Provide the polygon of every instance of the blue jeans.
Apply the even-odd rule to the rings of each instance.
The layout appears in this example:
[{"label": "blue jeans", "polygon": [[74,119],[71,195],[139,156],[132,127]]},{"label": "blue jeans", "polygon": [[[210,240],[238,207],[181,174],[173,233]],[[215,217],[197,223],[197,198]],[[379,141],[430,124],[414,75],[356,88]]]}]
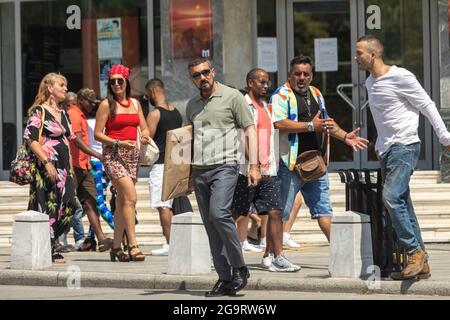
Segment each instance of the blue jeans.
[{"label": "blue jeans", "polygon": [[76,206],[74,214],[70,222],[70,227],[74,228],[73,229],[73,234],[75,242],[86,239],[85,238],[84,229],[82,221],[82,218],[84,214],[84,210],[82,205],[79,200],[77,196],[76,198]]},{"label": "blue jeans", "polygon": [[328,174],[326,174],[317,180],[312,182],[306,183],[300,178],[295,170],[291,171],[287,168],[281,159],[278,174],[278,179],[280,184],[281,196],[281,201],[283,209],[282,221],[288,221],[296,195],[300,190],[304,200],[310,211],[311,219],[318,219],[322,217],[331,217],[333,212],[329,194],[329,181]]},{"label": "blue jeans", "polygon": [[421,247],[425,252],[425,247],[421,236],[421,232],[410,195],[410,191],[409,186],[410,178],[418,161],[420,150],[420,143],[415,143],[408,145],[404,145],[395,143],[386,152],[381,155],[381,170],[384,183],[383,192],[383,202],[392,220],[393,227],[397,235],[399,241],[409,255]]}]

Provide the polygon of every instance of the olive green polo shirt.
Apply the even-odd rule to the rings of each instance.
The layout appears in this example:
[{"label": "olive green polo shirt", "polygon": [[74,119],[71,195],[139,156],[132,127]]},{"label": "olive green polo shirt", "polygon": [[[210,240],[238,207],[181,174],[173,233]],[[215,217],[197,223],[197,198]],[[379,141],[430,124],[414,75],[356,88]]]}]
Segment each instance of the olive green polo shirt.
[{"label": "olive green polo shirt", "polygon": [[242,155],[238,153],[239,147],[237,137],[239,128],[245,128],[254,124],[253,117],[242,94],[237,90],[216,82],[217,86],[216,90],[209,98],[205,100],[199,95],[191,99],[188,103],[186,109],[186,115],[188,120],[193,126],[194,152],[193,165],[198,166],[207,166],[237,162],[241,159]]}]

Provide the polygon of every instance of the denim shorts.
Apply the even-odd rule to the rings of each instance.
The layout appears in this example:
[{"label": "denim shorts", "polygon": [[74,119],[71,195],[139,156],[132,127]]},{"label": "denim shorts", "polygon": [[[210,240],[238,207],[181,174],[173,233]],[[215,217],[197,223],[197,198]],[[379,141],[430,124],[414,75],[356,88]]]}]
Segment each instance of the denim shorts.
[{"label": "denim shorts", "polygon": [[321,217],[332,217],[332,207],[329,195],[329,179],[327,174],[315,181],[306,183],[301,179],[295,171],[289,171],[289,170],[281,160],[278,173],[278,177],[280,185],[282,205],[284,208],[282,217],[283,221],[288,221],[296,195],[300,191],[307,206],[308,206],[312,219],[318,219]]}]

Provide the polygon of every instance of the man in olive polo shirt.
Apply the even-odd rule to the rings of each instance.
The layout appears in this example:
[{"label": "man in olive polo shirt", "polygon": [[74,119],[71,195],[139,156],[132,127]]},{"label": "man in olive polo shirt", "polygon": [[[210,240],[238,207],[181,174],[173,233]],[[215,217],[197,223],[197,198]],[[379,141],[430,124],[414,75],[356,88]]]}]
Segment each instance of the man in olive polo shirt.
[{"label": "man in olive polo shirt", "polygon": [[231,206],[239,171],[238,164],[238,145],[237,141],[238,129],[242,128],[248,138],[250,168],[248,175],[249,185],[257,185],[261,177],[257,160],[257,137],[252,114],[248,108],[244,98],[238,90],[230,88],[215,81],[215,71],[208,59],[196,58],[189,63],[188,68],[191,80],[198,89],[200,94],[189,101],[186,110],[187,119],[193,126],[194,153],[192,171],[196,197],[200,212],[208,237],[214,264],[219,279],[212,289],[204,294],[208,297],[227,295],[234,295],[246,286],[249,273],[244,260],[235,224],[232,218]]}]

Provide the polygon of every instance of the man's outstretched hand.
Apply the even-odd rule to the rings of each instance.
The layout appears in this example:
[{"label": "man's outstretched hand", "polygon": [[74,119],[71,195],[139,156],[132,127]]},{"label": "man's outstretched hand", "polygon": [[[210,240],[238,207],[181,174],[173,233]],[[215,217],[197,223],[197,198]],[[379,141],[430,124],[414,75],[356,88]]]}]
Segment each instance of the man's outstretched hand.
[{"label": "man's outstretched hand", "polygon": [[354,151],[357,151],[367,149],[369,141],[366,139],[359,136],[358,135],[359,130],[360,132],[360,128],[359,128],[347,133],[347,134],[344,142],[349,146],[353,148]]}]

